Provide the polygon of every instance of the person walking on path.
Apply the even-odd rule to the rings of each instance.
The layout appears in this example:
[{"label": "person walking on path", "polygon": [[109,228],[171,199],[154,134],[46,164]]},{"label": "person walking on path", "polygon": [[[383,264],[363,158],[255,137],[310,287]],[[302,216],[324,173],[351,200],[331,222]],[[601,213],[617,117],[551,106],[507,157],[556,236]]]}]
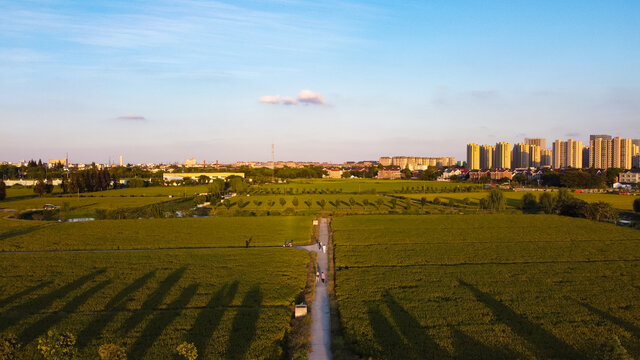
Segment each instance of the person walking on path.
[{"label": "person walking on path", "polygon": [[325,282],[325,274],[323,271],[321,274],[322,283],[324,284]]},{"label": "person walking on path", "polygon": [[319,281],[319,279],[320,275],[318,270],[316,268],[316,283],[320,282]]}]

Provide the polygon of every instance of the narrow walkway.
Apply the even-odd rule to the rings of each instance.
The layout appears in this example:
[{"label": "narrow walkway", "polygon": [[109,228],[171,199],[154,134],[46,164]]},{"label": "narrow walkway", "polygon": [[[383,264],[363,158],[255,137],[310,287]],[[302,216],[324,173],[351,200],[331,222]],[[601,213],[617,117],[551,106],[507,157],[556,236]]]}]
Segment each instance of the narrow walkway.
[{"label": "narrow walkway", "polygon": [[[329,298],[327,284],[325,279],[325,283],[318,281],[316,285],[314,301],[312,305],[311,346],[312,351],[307,358],[310,360],[332,360],[331,348],[330,325],[330,319]],[[316,245],[308,245],[300,248],[317,253],[317,262],[320,272],[324,272],[326,278],[328,281],[328,254],[324,252]],[[327,219],[321,218],[319,226],[319,240],[321,245],[328,247],[328,230]]]}]

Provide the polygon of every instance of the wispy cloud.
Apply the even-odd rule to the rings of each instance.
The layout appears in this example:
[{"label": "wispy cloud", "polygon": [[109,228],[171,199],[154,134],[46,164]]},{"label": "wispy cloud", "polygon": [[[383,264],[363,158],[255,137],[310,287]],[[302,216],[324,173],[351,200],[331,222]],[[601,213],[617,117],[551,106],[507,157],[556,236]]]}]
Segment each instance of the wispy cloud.
[{"label": "wispy cloud", "polygon": [[289,97],[283,97],[282,100],[282,104],[285,105],[295,105],[297,104],[297,100],[295,98]]},{"label": "wispy cloud", "polygon": [[280,102],[280,95],[265,95],[267,96],[262,96],[259,98],[259,102],[263,103],[274,104],[279,104]]},{"label": "wispy cloud", "polygon": [[127,121],[146,121],[147,119],[143,116],[139,114],[127,114],[125,115],[120,116],[116,119],[120,120]]},{"label": "wispy cloud", "polygon": [[300,104],[309,105],[328,105],[322,94],[305,89],[299,92],[296,98],[288,96],[272,95],[268,95],[262,96],[258,99],[261,103],[276,104],[286,105],[288,106]]},{"label": "wispy cloud", "polygon": [[325,105],[327,104],[322,94],[314,92],[310,90],[301,90],[297,96],[297,100],[301,103],[308,104],[321,105]]}]

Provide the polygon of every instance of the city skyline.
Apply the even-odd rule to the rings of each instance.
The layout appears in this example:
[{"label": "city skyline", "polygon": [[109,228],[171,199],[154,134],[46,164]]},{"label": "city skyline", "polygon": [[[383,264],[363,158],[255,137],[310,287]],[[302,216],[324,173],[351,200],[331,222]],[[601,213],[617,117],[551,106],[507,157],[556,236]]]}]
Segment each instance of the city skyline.
[{"label": "city skyline", "polygon": [[174,162],[189,157],[225,160],[269,160],[271,143],[276,143],[278,158],[299,161],[373,159],[385,154],[435,154],[463,159],[465,143],[518,142],[527,137],[587,140],[588,135],[604,132],[640,139],[637,123],[640,113],[640,39],[631,35],[640,29],[634,15],[640,11],[640,3],[626,1],[598,2],[477,3],[472,1],[388,4],[369,2],[324,2],[320,4],[305,1],[173,2],[134,3],[119,1],[80,3],[32,1],[0,3],[0,114],[3,130],[0,134],[0,153],[4,159],[60,158],[66,153],[79,161],[106,161],[122,154],[132,162]]}]

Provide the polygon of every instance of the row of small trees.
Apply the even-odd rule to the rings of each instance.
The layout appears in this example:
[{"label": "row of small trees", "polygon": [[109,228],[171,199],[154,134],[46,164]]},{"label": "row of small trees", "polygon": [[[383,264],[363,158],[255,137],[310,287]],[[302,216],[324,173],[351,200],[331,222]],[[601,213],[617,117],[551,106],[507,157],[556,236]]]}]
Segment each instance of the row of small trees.
[{"label": "row of small trees", "polygon": [[[37,347],[45,360],[74,360],[79,358],[78,350],[76,347],[76,338],[71,332],[61,332],[54,330],[49,330],[46,336],[38,338],[38,343]],[[0,348],[0,360],[15,360],[20,358],[21,345],[14,334],[9,334],[1,339]],[[127,360],[126,349],[116,344],[103,344],[98,349],[98,355],[101,360]],[[198,354],[195,345],[191,343],[183,342],[175,350],[178,355],[187,360],[197,360]]]}]

